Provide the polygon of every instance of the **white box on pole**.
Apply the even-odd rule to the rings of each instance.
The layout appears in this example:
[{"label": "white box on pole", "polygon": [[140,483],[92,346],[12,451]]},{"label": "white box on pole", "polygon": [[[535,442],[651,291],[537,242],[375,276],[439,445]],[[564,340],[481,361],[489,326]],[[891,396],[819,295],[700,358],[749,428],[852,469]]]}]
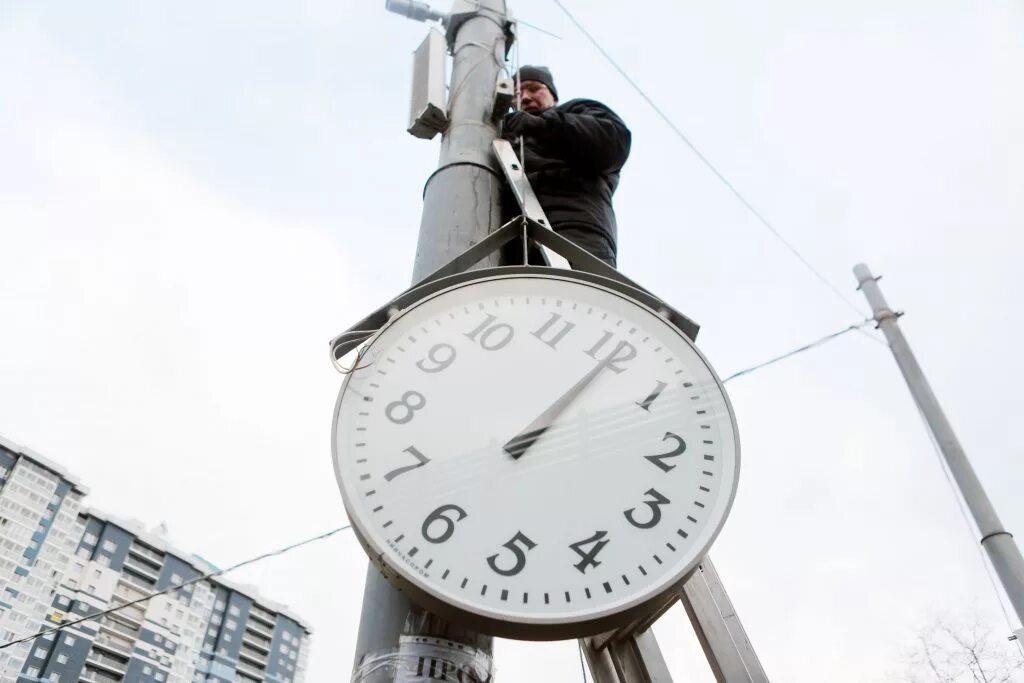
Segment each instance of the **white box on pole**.
[{"label": "white box on pole", "polygon": [[430,139],[446,130],[449,122],[446,107],[445,87],[446,83],[446,42],[444,36],[436,30],[432,30],[414,53],[412,92],[408,132],[417,138]]}]

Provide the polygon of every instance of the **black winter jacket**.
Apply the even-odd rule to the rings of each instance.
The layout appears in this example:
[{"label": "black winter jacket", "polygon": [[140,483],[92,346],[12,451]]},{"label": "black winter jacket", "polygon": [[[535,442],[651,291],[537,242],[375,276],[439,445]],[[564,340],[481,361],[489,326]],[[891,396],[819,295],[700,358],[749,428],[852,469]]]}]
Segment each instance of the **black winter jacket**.
[{"label": "black winter jacket", "polygon": [[524,136],[524,165],[527,176],[554,230],[572,240],[593,254],[614,265],[617,246],[617,226],[611,199],[619,183],[619,174],[629,155],[632,135],[622,120],[604,104],[590,99],[573,99],[539,114],[544,126],[530,129]]}]

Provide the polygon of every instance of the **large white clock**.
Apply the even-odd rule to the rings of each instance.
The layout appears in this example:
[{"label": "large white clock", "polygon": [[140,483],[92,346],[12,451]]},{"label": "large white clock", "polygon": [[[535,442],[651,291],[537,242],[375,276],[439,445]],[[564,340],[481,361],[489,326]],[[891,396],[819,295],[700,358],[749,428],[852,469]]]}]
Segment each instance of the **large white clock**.
[{"label": "large white clock", "polygon": [[496,635],[536,639],[575,637],[604,630],[645,611],[677,587],[700,562],[724,521],[736,492],[740,452],[733,413],[721,382],[692,342],[654,311],[611,289],[563,275],[517,275],[479,279],[440,291],[398,314],[368,342],[339,394],[333,436],[335,467],[346,508],[363,546],[385,574],[416,601],[431,610]]}]

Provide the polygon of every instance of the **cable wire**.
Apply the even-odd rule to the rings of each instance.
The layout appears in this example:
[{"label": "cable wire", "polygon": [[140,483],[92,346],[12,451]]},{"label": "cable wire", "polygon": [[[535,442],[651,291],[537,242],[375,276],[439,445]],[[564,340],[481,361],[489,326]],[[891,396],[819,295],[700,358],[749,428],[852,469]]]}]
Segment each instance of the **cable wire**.
[{"label": "cable wire", "polygon": [[583,26],[560,0],[552,0],[577,28],[604,57],[609,63],[648,104],[655,112],[696,156],[727,188],[752,215],[780,241],[807,269],[842,301],[859,315],[865,315],[863,311],[846,296],[806,259],[779,231],[776,227],[761,214],[731,182],[727,179],[638,84],[627,73],[601,45],[591,33]]},{"label": "cable wire", "polygon": [[795,349],[787,353],[730,375],[723,380],[723,384],[741,376],[745,375],[801,353],[817,347],[853,331],[858,330],[866,326],[875,322],[873,318],[868,318],[863,321],[828,335],[817,340]]},{"label": "cable wire", "polygon": [[[279,556],[314,542],[326,539],[351,528],[349,524],[287,546],[261,554],[227,567],[210,572],[119,605],[85,616],[78,618],[1,645],[1,650],[51,634],[59,632],[82,623],[89,622],[121,610],[182,589],[187,586],[224,575],[228,573],[272,557]],[[723,384],[738,377],[751,373],[785,359],[814,348],[874,322],[873,318],[869,318],[777,357],[732,374],[723,380]],[[587,681],[586,669],[582,649],[579,650],[580,660],[584,683]],[[1009,625],[1010,621],[997,589],[997,595]],[[964,518],[970,524],[962,507],[960,508]],[[995,589],[995,581],[989,576]],[[949,480],[944,466],[943,470]]]},{"label": "cable wire", "polygon": [[50,634],[59,632],[73,626],[86,622],[95,620],[100,617],[117,612],[123,609],[181,589],[190,585],[221,576],[235,570],[275,556],[281,555],[314,542],[328,538],[351,528],[351,525],[345,525],[327,532],[290,545],[260,555],[243,561],[225,568],[202,575],[181,583],[172,585],[142,597],[90,615],[62,623],[57,626],[0,645],[1,650]]}]

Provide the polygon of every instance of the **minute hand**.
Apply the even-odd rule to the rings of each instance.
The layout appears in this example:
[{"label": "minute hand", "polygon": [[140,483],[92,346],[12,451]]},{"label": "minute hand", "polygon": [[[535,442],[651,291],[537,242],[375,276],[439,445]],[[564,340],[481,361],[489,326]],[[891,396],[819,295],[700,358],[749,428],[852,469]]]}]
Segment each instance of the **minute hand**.
[{"label": "minute hand", "polygon": [[511,455],[514,459],[518,459],[552,425],[555,420],[588,385],[607,367],[617,372],[622,370],[613,364],[618,360],[626,360],[619,357],[619,353],[623,348],[630,347],[630,359],[636,350],[623,340],[607,358],[596,365],[534,420],[504,445],[503,449]]}]

